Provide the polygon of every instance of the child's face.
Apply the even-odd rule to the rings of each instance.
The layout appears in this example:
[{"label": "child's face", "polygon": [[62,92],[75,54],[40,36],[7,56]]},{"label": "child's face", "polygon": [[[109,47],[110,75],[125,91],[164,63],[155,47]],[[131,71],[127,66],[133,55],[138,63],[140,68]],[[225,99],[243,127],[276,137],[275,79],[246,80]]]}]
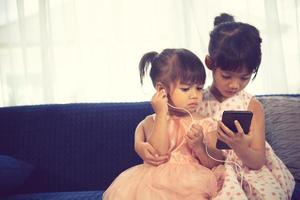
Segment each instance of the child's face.
[{"label": "child's face", "polygon": [[179,82],[175,83],[177,84],[171,85],[170,90],[169,97],[173,104],[177,107],[184,108],[190,111],[191,112],[195,112],[197,108],[199,103],[202,99],[203,95],[203,85],[191,84],[183,84]]},{"label": "child's face", "polygon": [[214,86],[224,98],[228,98],[233,96],[237,93],[244,89],[246,87],[250,80],[252,75],[246,68],[242,68],[242,70],[236,72],[230,71],[226,71],[219,69],[221,68],[216,68],[213,72],[213,78],[214,76],[213,84]]}]

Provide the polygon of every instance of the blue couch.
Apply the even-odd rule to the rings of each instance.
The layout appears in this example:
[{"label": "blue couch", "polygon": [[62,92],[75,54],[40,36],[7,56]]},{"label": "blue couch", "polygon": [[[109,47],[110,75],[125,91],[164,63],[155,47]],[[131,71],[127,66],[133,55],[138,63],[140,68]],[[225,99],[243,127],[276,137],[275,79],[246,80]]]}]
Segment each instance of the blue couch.
[{"label": "blue couch", "polygon": [[[134,132],[137,125],[145,116],[153,112],[149,102],[133,102],[131,103],[94,103],[41,105],[6,107],[0,108],[0,154],[6,158],[15,159],[14,163],[22,164],[17,167],[11,167],[9,172],[13,178],[7,178],[0,180],[4,185],[12,184],[10,180],[19,180],[15,183],[6,191],[2,191],[0,199],[7,200],[44,200],[87,199],[101,199],[103,192],[120,172],[132,166],[142,162],[134,151]],[[292,172],[297,180],[300,181],[300,165],[299,161],[300,139],[300,106],[300,95],[279,95],[275,96],[258,96],[259,100],[264,104],[266,113],[267,139]],[[289,140],[291,148],[283,152],[279,141],[284,134],[288,137],[294,137]],[[280,130],[282,122],[286,124],[290,129],[288,133]],[[1,179],[1,157],[0,159],[0,179]],[[290,109],[289,112],[282,111],[282,109]],[[11,171],[18,169],[19,174]],[[291,124],[298,119],[298,124]],[[274,138],[277,134],[280,138]]]}]

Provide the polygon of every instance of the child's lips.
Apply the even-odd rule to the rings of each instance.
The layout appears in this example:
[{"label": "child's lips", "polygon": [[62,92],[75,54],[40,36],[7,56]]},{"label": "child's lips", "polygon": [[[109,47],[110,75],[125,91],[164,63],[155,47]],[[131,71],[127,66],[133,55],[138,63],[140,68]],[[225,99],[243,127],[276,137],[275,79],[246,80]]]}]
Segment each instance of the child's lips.
[{"label": "child's lips", "polygon": [[238,92],[236,91],[226,91],[227,94],[232,95],[236,94]]},{"label": "child's lips", "polygon": [[198,103],[191,103],[187,105],[190,107],[197,107],[198,105]]}]

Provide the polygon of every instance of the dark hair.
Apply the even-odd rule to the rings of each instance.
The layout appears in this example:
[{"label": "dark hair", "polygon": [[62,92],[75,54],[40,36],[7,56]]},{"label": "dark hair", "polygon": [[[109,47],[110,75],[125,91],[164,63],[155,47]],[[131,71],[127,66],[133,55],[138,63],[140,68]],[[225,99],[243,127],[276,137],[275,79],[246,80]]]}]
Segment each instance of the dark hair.
[{"label": "dark hair", "polygon": [[161,53],[151,52],[144,54],[140,61],[139,65],[140,77],[141,84],[143,84],[143,79],[148,69],[149,64],[151,64],[150,76],[154,87],[158,81],[163,83],[167,87],[176,81],[180,81],[180,83],[189,84],[205,84],[206,75],[205,70],[203,64],[199,58],[192,52],[186,49],[164,49]]},{"label": "dark hair", "polygon": [[262,40],[260,36],[259,31],[253,26],[249,24],[240,22],[235,22],[232,16],[224,13],[214,19],[216,25],[210,34],[209,49],[209,54],[213,62],[214,67],[219,67],[223,70],[236,71],[240,70],[242,67],[246,67],[250,73],[255,73],[254,79],[256,75],[261,61],[261,44]]},{"label": "dark hair", "polygon": [[216,26],[222,23],[229,22],[235,22],[235,21],[233,16],[226,13],[221,13],[219,16],[215,17],[214,22],[214,26]]}]

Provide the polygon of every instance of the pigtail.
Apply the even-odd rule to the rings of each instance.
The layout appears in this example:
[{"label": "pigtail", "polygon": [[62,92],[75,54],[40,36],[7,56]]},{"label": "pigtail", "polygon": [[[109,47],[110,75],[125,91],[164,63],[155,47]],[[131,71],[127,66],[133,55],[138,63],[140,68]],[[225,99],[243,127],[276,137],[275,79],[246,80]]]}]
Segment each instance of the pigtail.
[{"label": "pigtail", "polygon": [[152,51],[154,52],[149,52],[143,55],[139,63],[140,79],[141,85],[143,85],[143,79],[148,69],[150,63],[152,65],[155,58],[158,54],[159,53]]}]

